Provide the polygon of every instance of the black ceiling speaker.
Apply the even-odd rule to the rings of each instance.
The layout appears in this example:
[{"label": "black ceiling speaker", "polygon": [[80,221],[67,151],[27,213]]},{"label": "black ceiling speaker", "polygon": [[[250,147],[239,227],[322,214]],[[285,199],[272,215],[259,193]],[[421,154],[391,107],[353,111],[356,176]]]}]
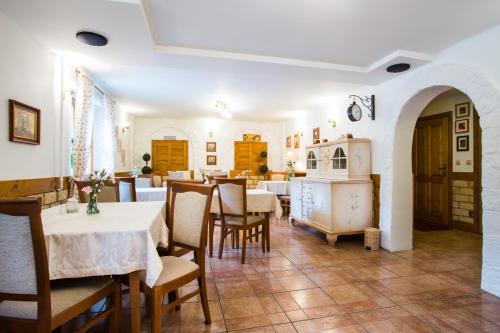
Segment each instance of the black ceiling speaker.
[{"label": "black ceiling speaker", "polygon": [[81,31],[76,34],[76,38],[81,42],[88,45],[95,46],[103,46],[107,45],[108,41],[108,39],[104,36],[100,34],[88,31]]},{"label": "black ceiling speaker", "polygon": [[396,64],[395,64],[388,66],[386,70],[390,73],[400,73],[408,70],[409,68],[410,70],[411,65],[407,63],[398,63]]}]

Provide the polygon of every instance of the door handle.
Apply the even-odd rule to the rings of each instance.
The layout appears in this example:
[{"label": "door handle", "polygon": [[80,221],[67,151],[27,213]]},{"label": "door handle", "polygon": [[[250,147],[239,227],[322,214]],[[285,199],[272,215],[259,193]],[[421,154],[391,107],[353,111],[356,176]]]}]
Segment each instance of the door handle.
[{"label": "door handle", "polygon": [[442,166],[444,167],[437,168],[442,171],[441,177],[442,175],[443,177],[447,175],[447,165]]}]

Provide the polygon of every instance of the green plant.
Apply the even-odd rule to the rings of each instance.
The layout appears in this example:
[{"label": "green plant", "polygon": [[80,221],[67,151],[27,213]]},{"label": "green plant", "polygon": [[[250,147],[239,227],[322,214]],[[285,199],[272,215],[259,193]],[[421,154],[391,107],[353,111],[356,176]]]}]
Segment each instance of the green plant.
[{"label": "green plant", "polygon": [[148,161],[152,160],[151,159],[151,155],[149,153],[145,153],[142,157],[143,159],[146,163],[147,166]]},{"label": "green plant", "polygon": [[261,158],[267,158],[267,151],[262,151],[260,154]]},{"label": "green plant", "polygon": [[266,174],[269,170],[267,165],[265,164],[263,164],[259,166],[259,170],[261,173],[262,174]]},{"label": "green plant", "polygon": [[142,157],[142,158],[146,163],[146,165],[141,170],[143,174],[151,174],[152,172],[151,166],[150,168],[148,165],[148,163],[151,159],[151,155],[149,153],[145,153]]}]

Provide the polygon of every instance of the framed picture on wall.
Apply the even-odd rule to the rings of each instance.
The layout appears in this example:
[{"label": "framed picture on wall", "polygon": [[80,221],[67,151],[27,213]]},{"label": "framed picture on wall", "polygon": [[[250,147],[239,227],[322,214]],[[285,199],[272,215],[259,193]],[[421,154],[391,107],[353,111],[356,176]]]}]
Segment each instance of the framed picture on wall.
[{"label": "framed picture on wall", "polygon": [[470,116],[470,102],[466,102],[464,103],[456,104],[455,107],[455,118],[465,118]]},{"label": "framed picture on wall", "polygon": [[455,133],[468,133],[469,131],[469,119],[459,119],[455,121]]},{"label": "framed picture on wall", "polygon": [[261,135],[259,134],[243,134],[243,141],[261,141]]},{"label": "framed picture on wall", "polygon": [[28,144],[39,145],[40,143],[40,115],[41,111],[38,109],[14,100],[9,100],[9,141]]},{"label": "framed picture on wall", "polygon": [[300,148],[300,136],[297,132],[297,134],[294,134],[294,148]]},{"label": "framed picture on wall", "polygon": [[217,156],[215,155],[207,155],[206,160],[206,164],[209,165],[217,165]]},{"label": "framed picture on wall", "polygon": [[286,148],[292,148],[292,138],[291,136],[287,136],[286,139]]},{"label": "framed picture on wall", "polygon": [[457,136],[456,139],[456,143],[457,151],[461,152],[468,151],[469,151],[469,137],[468,135],[465,135],[461,136]]},{"label": "framed picture on wall", "polygon": [[206,152],[216,152],[216,142],[207,142],[206,145]]},{"label": "framed picture on wall", "polygon": [[313,144],[320,143],[320,128],[318,127],[313,129]]}]

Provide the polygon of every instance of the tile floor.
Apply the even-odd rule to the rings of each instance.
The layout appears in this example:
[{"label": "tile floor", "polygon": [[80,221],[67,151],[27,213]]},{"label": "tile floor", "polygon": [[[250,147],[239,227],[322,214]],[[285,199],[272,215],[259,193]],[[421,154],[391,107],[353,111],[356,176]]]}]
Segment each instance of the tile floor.
[{"label": "tile floor", "polygon": [[[226,247],[222,260],[211,258],[206,271],[212,320],[211,326],[205,326],[201,305],[196,298],[182,305],[181,310],[170,313],[163,318],[162,332],[170,332],[319,332],[500,332],[500,299],[480,291],[481,261],[481,236],[457,231],[414,232],[415,250],[393,253],[382,251],[364,251],[361,236],[340,237],[336,247],[329,247],[321,235],[302,225],[290,227],[284,219],[272,223],[271,253],[262,254],[255,242],[250,248],[245,266],[240,264],[240,251]],[[148,331],[149,320],[145,317],[142,322],[144,331]],[[128,314],[125,309],[123,323],[127,332]],[[184,292],[194,286],[187,286]]]}]

